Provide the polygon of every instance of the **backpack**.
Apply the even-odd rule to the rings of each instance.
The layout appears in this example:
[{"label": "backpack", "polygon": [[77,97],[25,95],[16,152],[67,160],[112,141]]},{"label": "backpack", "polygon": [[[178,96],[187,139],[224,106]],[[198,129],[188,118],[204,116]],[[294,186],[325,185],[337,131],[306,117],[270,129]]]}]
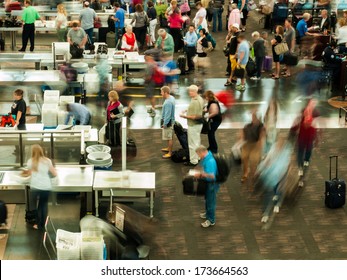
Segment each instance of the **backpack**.
[{"label": "backpack", "polygon": [[11,116],[13,115],[5,115],[1,117],[1,124],[0,126],[3,127],[14,127],[15,125],[15,121],[13,117]]},{"label": "backpack", "polygon": [[226,182],[230,173],[230,168],[231,170],[230,164],[230,160],[224,155],[218,153],[213,155],[217,165],[217,169],[216,182],[218,183],[222,183]]}]

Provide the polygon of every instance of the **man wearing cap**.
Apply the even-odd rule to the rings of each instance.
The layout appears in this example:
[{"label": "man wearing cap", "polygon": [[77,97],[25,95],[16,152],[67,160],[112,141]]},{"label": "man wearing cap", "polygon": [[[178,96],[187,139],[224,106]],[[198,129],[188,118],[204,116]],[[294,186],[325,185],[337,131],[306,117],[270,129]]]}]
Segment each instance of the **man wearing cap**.
[{"label": "man wearing cap", "polygon": [[89,37],[89,42],[92,46],[93,44],[93,37],[94,21],[97,20],[98,20],[98,18],[94,10],[89,7],[90,3],[87,1],[84,2],[84,7],[80,13],[80,17],[79,17],[81,24],[81,26]]},{"label": "man wearing cap", "polygon": [[24,52],[25,52],[28,41],[30,38],[30,51],[33,52],[34,50],[35,28],[35,21],[40,19],[44,24],[45,22],[40,16],[36,9],[31,6],[31,2],[30,0],[26,0],[24,4],[26,8],[24,10],[22,14],[22,20],[24,24],[23,26],[22,37],[22,48],[17,51]]},{"label": "man wearing cap", "polygon": [[188,141],[190,162],[183,163],[187,166],[197,166],[199,159],[198,153],[197,155],[196,150],[201,144],[201,140],[200,136],[202,127],[203,113],[204,100],[198,93],[198,86],[194,85],[190,85],[188,89],[189,96],[191,97],[191,101],[189,106],[187,110],[183,112],[180,116],[187,119],[188,129]]},{"label": "man wearing cap", "polygon": [[233,23],[231,29],[231,30],[233,33],[233,35],[230,40],[229,45],[229,55],[231,66],[231,70],[229,79],[227,79],[227,83],[226,81],[225,86],[229,86],[236,82],[237,81],[236,77],[233,76],[235,67],[236,67],[237,63],[236,57],[236,53],[238,45],[238,37],[240,33],[239,26],[239,24],[237,23]]}]

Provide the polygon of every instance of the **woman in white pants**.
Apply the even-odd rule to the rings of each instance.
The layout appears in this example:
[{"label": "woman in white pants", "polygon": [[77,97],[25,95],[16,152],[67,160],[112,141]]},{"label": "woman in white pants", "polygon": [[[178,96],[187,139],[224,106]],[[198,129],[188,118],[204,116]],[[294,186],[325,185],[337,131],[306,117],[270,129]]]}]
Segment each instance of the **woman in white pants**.
[{"label": "woman in white pants", "polygon": [[147,5],[148,7],[147,11],[147,15],[149,19],[149,28],[150,42],[150,46],[152,46],[154,45],[156,41],[155,37],[155,33],[157,22],[157,14],[152,1],[148,1]]}]

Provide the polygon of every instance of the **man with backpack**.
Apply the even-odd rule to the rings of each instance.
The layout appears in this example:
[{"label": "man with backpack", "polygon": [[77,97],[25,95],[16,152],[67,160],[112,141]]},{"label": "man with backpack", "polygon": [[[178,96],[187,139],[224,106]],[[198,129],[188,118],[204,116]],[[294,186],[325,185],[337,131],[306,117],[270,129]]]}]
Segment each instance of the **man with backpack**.
[{"label": "man with backpack", "polygon": [[217,179],[218,171],[217,163],[211,151],[208,151],[206,147],[201,145],[196,149],[196,153],[197,153],[201,160],[200,164],[202,165],[203,171],[195,174],[195,178],[206,181],[207,183],[205,198],[205,212],[200,213],[200,218],[205,219],[205,222],[201,223],[201,226],[205,228],[216,225],[215,224],[216,197],[218,190],[219,192],[220,184],[215,180]]}]

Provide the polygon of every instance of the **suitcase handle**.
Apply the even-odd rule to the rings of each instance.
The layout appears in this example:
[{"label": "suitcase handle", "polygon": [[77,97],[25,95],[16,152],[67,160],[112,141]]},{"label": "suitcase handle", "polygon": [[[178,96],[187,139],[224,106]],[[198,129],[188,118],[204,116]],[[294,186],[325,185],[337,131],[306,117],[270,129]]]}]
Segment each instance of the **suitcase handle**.
[{"label": "suitcase handle", "polygon": [[333,158],[335,158],[336,164],[336,169],[335,173],[336,175],[335,177],[337,180],[338,176],[338,157],[336,154],[335,156],[331,156],[329,157],[330,161],[329,168],[329,177],[331,181],[332,177],[331,175],[332,173],[332,165],[331,163]]}]

